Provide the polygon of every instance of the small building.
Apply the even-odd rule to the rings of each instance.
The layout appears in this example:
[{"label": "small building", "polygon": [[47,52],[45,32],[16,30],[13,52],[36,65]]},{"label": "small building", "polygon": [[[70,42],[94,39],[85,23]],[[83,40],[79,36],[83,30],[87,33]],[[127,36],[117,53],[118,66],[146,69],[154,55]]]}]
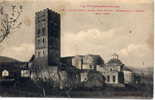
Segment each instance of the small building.
[{"label": "small building", "polygon": [[72,65],[76,67],[77,67],[77,68],[82,70],[83,69],[89,69],[92,70],[90,69],[96,70],[96,67],[99,65],[103,65],[104,64],[104,60],[98,55],[92,55],[88,54],[90,55],[79,55],[72,58]]},{"label": "small building", "polygon": [[28,67],[28,63],[26,62],[22,62],[15,60],[11,58],[7,58],[4,62],[0,62],[0,79],[1,81],[10,80],[16,80],[24,78],[30,78],[30,71]]},{"label": "small building", "polygon": [[65,57],[61,57],[61,63],[64,64],[71,66],[73,65],[72,60],[74,56],[69,56]]},{"label": "small building", "polygon": [[112,56],[112,60],[111,58],[104,66],[99,66],[97,67],[97,71],[101,72],[103,76],[104,76],[106,80],[105,79],[105,83],[110,84],[129,84],[134,82],[134,73],[131,71],[133,70],[131,70],[122,63],[117,54],[113,54]]},{"label": "small building", "polygon": [[101,72],[105,78],[105,80],[106,78],[105,83],[110,84],[121,84],[125,81],[124,80],[122,69],[124,65],[118,58],[118,55],[114,54],[112,57],[112,59],[111,59],[103,66],[97,67],[97,71]]},{"label": "small building", "polygon": [[97,71],[101,72],[102,74],[105,78],[105,83],[110,84],[123,84],[124,81],[123,72],[119,71],[121,69],[117,70],[116,69],[118,68],[114,68],[112,69],[111,67],[105,66],[103,67],[97,67]]}]

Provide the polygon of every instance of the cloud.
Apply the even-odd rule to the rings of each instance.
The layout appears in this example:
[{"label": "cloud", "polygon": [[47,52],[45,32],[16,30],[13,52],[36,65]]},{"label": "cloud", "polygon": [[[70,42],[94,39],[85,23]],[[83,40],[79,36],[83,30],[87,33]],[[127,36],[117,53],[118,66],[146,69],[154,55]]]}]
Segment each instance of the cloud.
[{"label": "cloud", "polygon": [[[153,54],[148,47],[147,44],[129,44],[126,48],[122,48],[118,53],[121,57],[125,63],[125,64],[136,67],[140,67],[153,66]],[[145,65],[146,66],[142,65],[144,61]]]},{"label": "cloud", "polygon": [[133,54],[137,54],[141,53],[140,56],[143,56],[145,51],[145,54],[148,50],[147,46],[144,44],[130,44],[126,47],[128,48],[125,48],[121,49],[118,53],[124,56],[130,56],[128,55],[135,53]]},{"label": "cloud", "polygon": [[78,32],[76,36],[78,37],[75,39],[79,39],[77,40],[81,39],[85,40],[85,39],[89,40],[100,39],[98,40],[104,39],[108,39],[113,37],[114,36],[114,32],[116,32],[112,29],[105,32],[101,32],[100,30],[96,29],[89,29],[85,31],[82,31]]},{"label": "cloud", "polygon": [[153,50],[154,46],[154,34],[153,33],[148,35],[149,36],[146,41],[148,47],[153,51],[154,49]]},{"label": "cloud", "polygon": [[65,33],[65,34],[62,38],[62,54],[63,56],[70,55],[82,54],[91,53],[95,53],[99,52],[97,50],[102,48],[103,50],[103,45],[107,42],[105,41],[111,40],[115,35],[115,31],[118,29],[113,29],[103,32],[95,28],[94,29],[90,29],[81,31],[76,33]]},{"label": "cloud", "polygon": [[[124,64],[129,65],[135,67],[139,67],[139,66],[143,67],[145,66],[141,66],[143,61],[144,61],[146,66],[152,66],[153,64],[153,54],[148,47],[147,43],[137,43],[135,42],[131,39],[128,40],[129,37],[125,35],[123,35],[125,33],[121,31],[125,29],[119,28],[114,28],[106,31],[102,31],[96,28],[92,28],[94,29],[89,29],[85,30],[75,33],[65,33],[62,38],[62,56],[70,56],[84,54],[97,54],[101,55],[106,62],[111,58],[109,57],[114,53],[118,53],[120,57],[120,58]],[[122,32],[120,33],[117,32]],[[107,59],[108,57],[109,59]]]},{"label": "cloud", "polygon": [[65,33],[64,37],[63,37],[66,41],[70,40],[69,41],[73,40],[73,42],[79,41],[77,42],[79,43],[80,41],[84,42],[82,41],[92,42],[90,43],[95,43],[97,41],[103,42],[101,41],[105,40],[112,39],[114,36],[117,29],[111,29],[107,31],[101,31],[98,29],[94,28],[92,29],[82,30],[82,31],[75,33]]}]

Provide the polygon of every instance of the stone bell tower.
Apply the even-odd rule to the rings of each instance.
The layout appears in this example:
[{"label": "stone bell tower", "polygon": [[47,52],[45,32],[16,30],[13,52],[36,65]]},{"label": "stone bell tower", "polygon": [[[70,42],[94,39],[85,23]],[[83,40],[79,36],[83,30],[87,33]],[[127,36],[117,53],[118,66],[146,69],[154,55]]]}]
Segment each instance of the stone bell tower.
[{"label": "stone bell tower", "polygon": [[60,64],[60,14],[57,13],[49,9],[44,9],[44,10],[37,12],[36,11],[35,18],[35,60],[40,64],[51,66],[56,66]]}]

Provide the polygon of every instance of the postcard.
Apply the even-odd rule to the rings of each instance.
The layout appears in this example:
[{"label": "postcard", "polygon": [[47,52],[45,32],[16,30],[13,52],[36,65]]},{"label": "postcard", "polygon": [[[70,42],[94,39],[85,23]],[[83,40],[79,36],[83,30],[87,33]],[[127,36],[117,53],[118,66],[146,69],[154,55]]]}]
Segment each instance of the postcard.
[{"label": "postcard", "polygon": [[153,25],[154,27],[153,19],[154,15],[153,6],[154,8],[153,0],[1,0],[0,3],[0,97],[46,97],[53,98],[51,97],[65,98],[100,98],[117,99],[115,98],[124,99],[148,99],[153,98],[153,90],[154,42],[154,33]]}]

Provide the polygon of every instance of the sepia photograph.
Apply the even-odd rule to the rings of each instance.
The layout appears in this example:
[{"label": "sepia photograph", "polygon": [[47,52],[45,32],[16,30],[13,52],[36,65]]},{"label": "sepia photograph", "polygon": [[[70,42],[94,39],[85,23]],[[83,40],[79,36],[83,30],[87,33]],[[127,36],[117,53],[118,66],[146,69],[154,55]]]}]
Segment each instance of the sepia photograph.
[{"label": "sepia photograph", "polygon": [[87,98],[118,99],[152,99],[153,95],[154,47],[154,0],[0,0],[0,98],[13,97],[26,97],[49,98]]}]

